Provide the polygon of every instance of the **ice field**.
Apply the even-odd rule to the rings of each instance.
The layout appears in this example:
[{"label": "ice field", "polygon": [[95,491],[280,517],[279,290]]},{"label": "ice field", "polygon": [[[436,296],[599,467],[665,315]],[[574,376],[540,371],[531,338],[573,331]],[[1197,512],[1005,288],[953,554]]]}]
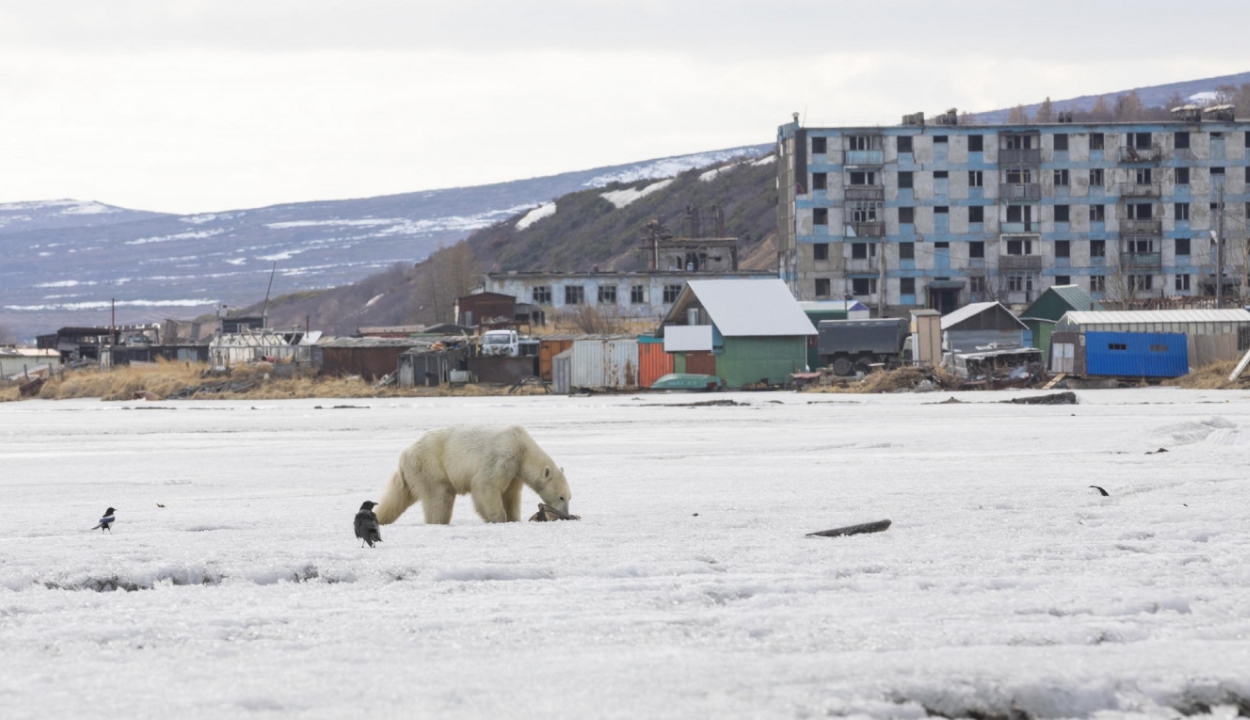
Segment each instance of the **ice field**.
[{"label": "ice field", "polygon": [[[1079,406],[1000,405],[1015,393],[930,394],[871,396],[766,393],[211,402],[34,401],[0,404],[0,713],[4,718],[443,717],[465,718],[948,717],[1167,717],[1250,713],[1250,393],[1153,389],[1078,392]],[[472,423],[521,423],[566,471],[581,522],[484,524],[461,497],[451,526],[424,526],[419,506],[383,529],[378,549],[361,548],[350,527],[360,502],[377,497],[403,448],[433,426]],[[894,525],[883,534],[809,539],[806,532],[889,518]],[[112,534],[87,531],[110,504],[119,510]],[[740,406],[686,406],[729,398]],[[525,490],[526,517],[539,499]]]}]

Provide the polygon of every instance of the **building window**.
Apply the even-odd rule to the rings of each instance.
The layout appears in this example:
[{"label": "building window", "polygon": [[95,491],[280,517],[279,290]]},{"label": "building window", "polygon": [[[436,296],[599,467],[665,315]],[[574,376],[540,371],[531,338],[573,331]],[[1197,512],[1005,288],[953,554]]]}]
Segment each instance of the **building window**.
[{"label": "building window", "polygon": [[876,255],[876,245],[867,243],[851,243],[851,259],[867,259]]},{"label": "building window", "polygon": [[828,208],[813,208],[813,224],[819,226],[828,225]]},{"label": "building window", "polygon": [[935,215],[949,214],[949,206],[935,206],[934,211]]},{"label": "building window", "polygon": [[827,151],[827,138],[823,137],[814,137],[811,139],[812,147],[812,154],[825,154]]},{"label": "building window", "polygon": [[1154,241],[1146,239],[1131,239],[1126,242],[1128,252],[1136,254],[1148,254],[1154,252]]},{"label": "building window", "polygon": [[1033,289],[1033,274],[1022,274],[1014,273],[1008,275],[1007,279],[1009,292],[1020,292],[1031,293]]},{"label": "building window", "polygon": [[1223,182],[1225,173],[1225,167],[1211,167],[1210,169],[1211,181],[1214,183]]},{"label": "building window", "polygon": [[1174,288],[1177,291],[1189,291],[1191,288],[1191,275],[1175,275]]},{"label": "building window", "polygon": [[900,295],[915,295],[915,278],[906,277],[908,278],[900,278]]},{"label": "building window", "polygon": [[1189,203],[1174,203],[1174,210],[1175,220],[1180,221],[1186,221],[1190,219],[1190,207]]},{"label": "building window", "polygon": [[541,305],[549,305],[552,300],[552,292],[550,286],[536,286],[531,289],[531,303]]},{"label": "building window", "polygon": [[855,203],[850,206],[850,211],[851,221],[856,223],[865,222],[878,222],[881,217],[880,211],[882,204],[878,202],[861,201]]},{"label": "building window", "polygon": [[1033,254],[1032,240],[1024,239],[1012,239],[1007,241],[1007,254],[1013,256],[1025,256]]},{"label": "building window", "polygon": [[1008,135],[1004,137],[1004,145],[1005,149],[1032,149],[1033,143],[1033,136],[1029,135]]},{"label": "building window", "polygon": [[1188,149],[1190,146],[1190,132],[1174,132],[1174,145],[1175,149]]},{"label": "building window", "polygon": [[983,171],[978,170],[968,171],[968,183],[969,187],[983,187]]},{"label": "building window", "polygon": [[564,287],[564,301],[565,305],[579,305],[584,304],[584,288],[580,285],[568,285]]},{"label": "building window", "polygon": [[970,206],[968,209],[968,221],[971,223],[979,223],[984,222],[984,206]]},{"label": "building window", "polygon": [[898,185],[899,189],[908,189],[913,188],[913,173],[910,171],[898,171]]},{"label": "building window", "polygon": [[1070,249],[1071,241],[1067,240],[1056,240],[1054,244],[1055,254],[1056,258],[1070,258]]},{"label": "building window", "polygon": [[984,241],[972,241],[968,243],[969,249],[969,258],[985,258],[985,245]]},{"label": "building window", "polygon": [[1089,138],[1089,145],[1091,150],[1103,150],[1105,141],[1103,133],[1090,133]]},{"label": "building window", "polygon": [[944,135],[936,135],[932,137],[935,144],[948,144],[948,136]]},{"label": "building window", "polygon": [[1106,258],[1106,245],[1105,240],[1090,240],[1090,258]]},{"label": "building window", "polygon": [[1054,150],[1057,151],[1066,151],[1069,149],[1068,144],[1068,134],[1056,134],[1053,136]]},{"label": "building window", "polygon": [[934,171],[934,180],[943,179],[949,179],[949,171]]},{"label": "building window", "polygon": [[983,135],[968,135],[968,148],[969,152],[983,152]]},{"label": "building window", "polygon": [[913,141],[911,136],[901,136],[897,138],[897,153],[913,153]]},{"label": "building window", "polygon": [[1137,168],[1134,175],[1135,183],[1141,185],[1147,185],[1152,183],[1153,177],[1152,172],[1150,168]]},{"label": "building window", "polygon": [[1190,172],[1189,168],[1175,168],[1174,180],[1176,185],[1190,185]]},{"label": "building window", "polygon": [[1090,278],[1090,291],[1096,293],[1105,293],[1106,277],[1102,275],[1092,275]]},{"label": "building window", "polygon": [[1100,168],[1090,170],[1090,178],[1089,182],[1091,187],[1098,186],[1104,186],[1104,170]]},{"label": "building window", "polygon": [[1148,203],[1130,203],[1126,205],[1126,215],[1128,219],[1145,220],[1152,218],[1152,204]]},{"label": "building window", "polygon": [[1250,183],[1250,166],[1246,166],[1248,167],[1244,168],[1245,180],[1248,183]]},{"label": "building window", "polygon": [[813,259],[817,261],[828,261],[829,252],[829,243],[817,243],[813,245]]},{"label": "building window", "polygon": [[1069,205],[1054,205],[1054,222],[1069,222]]},{"label": "building window", "polygon": [[617,286],[613,285],[600,285],[598,288],[598,304],[617,304]]},{"label": "building window", "polygon": [[646,303],[646,286],[642,285],[632,285],[630,291],[630,303],[636,305]]},{"label": "building window", "polygon": [[1189,256],[1191,253],[1191,246],[1189,238],[1177,238],[1174,240],[1175,254],[1178,256]]},{"label": "building window", "polygon": [[900,260],[914,260],[915,254],[914,243],[910,242],[902,242],[898,244],[899,250],[899,256]]},{"label": "building window", "polygon": [[827,190],[827,173],[813,173],[812,178],[812,188],[815,190]]},{"label": "building window", "polygon": [[1069,186],[1069,169],[1057,169],[1053,171],[1053,182],[1055,186]]},{"label": "building window", "polygon": [[1105,206],[1101,205],[1090,205],[1089,209],[1090,222],[1105,222]]},{"label": "building window", "polygon": [[969,277],[969,289],[971,293],[981,294],[986,292],[986,277],[978,275]]},{"label": "building window", "polygon": [[898,220],[900,224],[910,224],[914,223],[914,207],[900,207],[898,210]]},{"label": "building window", "polygon": [[1153,283],[1153,275],[1133,274],[1129,275],[1130,283],[1130,287],[1134,290],[1138,290],[1139,291],[1152,289]]},{"label": "building window", "polygon": [[831,281],[827,278],[817,278],[815,281],[815,295],[818,297],[828,297],[831,293]]},{"label": "building window", "polygon": [[868,296],[876,293],[877,287],[877,280],[874,278],[854,278],[852,281],[852,294],[856,296]]},{"label": "building window", "polygon": [[1127,146],[1136,149],[1150,149],[1152,141],[1152,133],[1146,132],[1139,132],[1137,133],[1127,133],[1126,142]]},{"label": "building window", "polygon": [[1012,184],[1025,184],[1032,183],[1032,170],[1027,167],[1009,167],[1006,172],[1006,182]]},{"label": "building window", "polygon": [[1068,275],[1056,275],[1054,281],[1054,285],[1059,286],[1071,285],[1071,277]]},{"label": "building window", "polygon": [[850,180],[849,184],[853,186],[876,186],[875,172],[863,171],[853,171],[849,173]]},{"label": "building window", "polygon": [[666,304],[670,304],[676,301],[683,287],[681,284],[670,284],[665,286],[663,292],[663,302]]}]

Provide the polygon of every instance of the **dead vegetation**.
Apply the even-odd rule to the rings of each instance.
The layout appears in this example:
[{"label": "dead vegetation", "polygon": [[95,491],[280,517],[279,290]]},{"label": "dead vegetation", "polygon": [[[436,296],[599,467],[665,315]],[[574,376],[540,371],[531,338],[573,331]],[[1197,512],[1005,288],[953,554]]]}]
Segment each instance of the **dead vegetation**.
[{"label": "dead vegetation", "polygon": [[828,373],[823,373],[818,381],[804,388],[805,392],[830,393],[856,393],[865,394],[902,392],[922,390],[959,390],[963,384],[959,379],[940,369],[922,368],[910,366],[906,366],[893,369],[873,372],[860,378],[841,378]]},{"label": "dead vegetation", "polygon": [[1250,371],[1244,373],[1235,381],[1230,382],[1228,378],[1239,362],[1230,360],[1215,363],[1193,370],[1185,376],[1164,381],[1164,385],[1190,389],[1245,389],[1250,388]]}]

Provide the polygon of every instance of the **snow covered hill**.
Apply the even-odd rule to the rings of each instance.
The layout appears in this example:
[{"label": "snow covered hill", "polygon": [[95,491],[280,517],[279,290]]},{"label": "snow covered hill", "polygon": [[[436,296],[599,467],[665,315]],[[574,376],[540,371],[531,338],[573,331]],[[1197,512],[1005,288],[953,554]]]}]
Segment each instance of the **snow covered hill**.
[{"label": "snow covered hill", "polygon": [[440,246],[454,244],[474,230],[500,222],[566,193],[628,180],[660,178],[742,156],[758,155],[770,145],[720,150],[483,186],[435,190],[374,198],[300,203],[184,216],[166,215],[69,200],[0,204],[0,322],[25,340],[65,325],[108,325],[112,300],[117,299],[118,322],[144,322],[211,312],[217,304],[244,305],[263,299],[271,270],[276,266],[274,295],[349,284],[396,263],[412,264]]}]

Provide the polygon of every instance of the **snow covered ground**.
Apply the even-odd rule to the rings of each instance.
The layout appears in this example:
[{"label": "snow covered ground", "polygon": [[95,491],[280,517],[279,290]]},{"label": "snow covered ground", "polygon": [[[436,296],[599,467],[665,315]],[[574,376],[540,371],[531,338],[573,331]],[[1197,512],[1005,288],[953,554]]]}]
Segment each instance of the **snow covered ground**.
[{"label": "snow covered ground", "polygon": [[[144,403],[26,402],[0,406],[0,705],[6,718],[87,717],[136,718],[306,717],[611,718],[874,716],[1178,717],[1178,712],[1228,714],[1239,697],[1250,706],[1250,393],[1147,389],[1079,392],[1080,406],[998,405],[1009,393],[960,395],[965,404],[939,404],[948,394],[878,396],[750,394]],[[361,548],[349,528],[360,501],[376,497],[402,449],[428,427],[482,421],[523,423],[568,473],[580,522],[485,525],[462,497],[451,527],[424,526],[418,507],[384,530],[378,549]],[[806,532],[886,518],[894,525],[885,533],[844,538],[806,538]],[[87,532],[108,504],[119,509],[112,535]],[[707,399],[735,399],[739,406],[683,407]],[[526,490],[527,517],[538,498]]]}]

